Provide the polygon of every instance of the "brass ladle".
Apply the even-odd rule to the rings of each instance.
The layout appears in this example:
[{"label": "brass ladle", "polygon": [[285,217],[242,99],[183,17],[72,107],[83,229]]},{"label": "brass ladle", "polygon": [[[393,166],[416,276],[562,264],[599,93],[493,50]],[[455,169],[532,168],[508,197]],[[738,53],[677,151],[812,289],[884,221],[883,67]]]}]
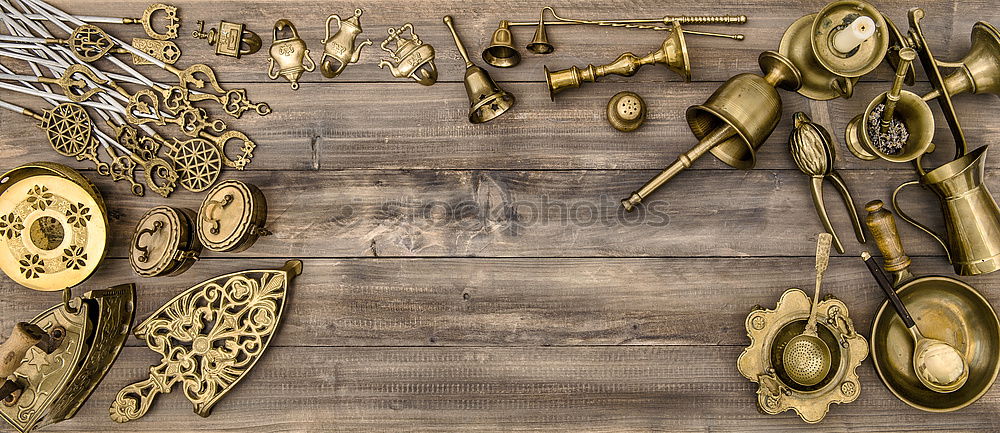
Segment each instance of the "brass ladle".
[{"label": "brass ladle", "polygon": [[782,355],[782,364],[787,375],[794,381],[804,386],[812,386],[817,384],[825,378],[831,369],[831,350],[825,342],[819,338],[817,331],[817,314],[820,288],[824,272],[827,268],[832,240],[832,235],[828,233],[820,233],[817,240],[816,261],[816,274],[814,295],[809,318],[802,333],[794,337],[785,345]]},{"label": "brass ladle", "polygon": [[896,311],[913,338],[915,343],[912,362],[914,371],[918,379],[930,390],[941,393],[949,393],[959,389],[968,381],[969,369],[967,360],[957,349],[945,342],[923,336],[882,270],[866,250],[861,256],[881,288],[889,298]]}]

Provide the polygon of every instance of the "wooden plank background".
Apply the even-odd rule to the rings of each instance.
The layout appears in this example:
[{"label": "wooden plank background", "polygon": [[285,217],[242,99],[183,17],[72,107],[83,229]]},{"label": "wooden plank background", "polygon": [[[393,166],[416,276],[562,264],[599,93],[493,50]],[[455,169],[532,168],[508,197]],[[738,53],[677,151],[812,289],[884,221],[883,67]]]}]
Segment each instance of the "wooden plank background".
[{"label": "wooden plank background", "polygon": [[[518,68],[488,71],[519,100],[513,111],[486,125],[468,125],[462,62],[440,17],[450,13],[476,62],[498,19],[533,20],[542,4],[533,2],[384,1],[350,2],[177,0],[183,19],[181,64],[210,63],[226,85],[248,87],[251,98],[271,103],[273,115],[226,121],[249,134],[260,145],[248,170],[223,175],[261,185],[268,199],[271,235],[240,255],[211,253],[182,276],[139,280],[128,267],[125,248],[138,217],[155,204],[196,207],[203,196],[179,191],[170,198],[130,196],[125,186],[93,175],[112,212],[113,242],[107,262],[86,288],[134,282],[139,285],[138,317],[142,319],[183,289],[210,277],[242,269],[276,267],[286,258],[305,258],[304,274],[296,280],[283,327],[255,370],[203,420],[179,392],[161,396],[146,417],[123,426],[110,422],[107,408],[119,388],[144,378],[158,357],[135,339],[75,419],[47,428],[52,431],[471,431],[781,431],[998,431],[999,389],[959,413],[927,414],[906,406],[882,387],[869,360],[860,369],[864,390],[856,403],[833,406],[822,424],[808,426],[792,413],[764,416],[754,408],[756,386],[737,373],[735,360],[747,342],[743,320],[755,303],[771,308],[785,288],[811,285],[815,234],[820,230],[806,184],[786,152],[792,112],[807,111],[841,142],[845,124],[887,86],[892,73],[886,66],[862,80],[853,99],[817,103],[784,91],[784,119],[760,153],[758,169],[740,172],[707,157],[662,190],[635,214],[624,214],[617,202],[694,143],[683,116],[685,107],[702,102],[722,81],[739,72],[757,72],[757,53],[777,47],[783,29],[798,17],[822,9],[824,1],[783,2],[727,0],[710,5],[693,1],[553,2],[559,13],[580,18],[654,17],[669,14],[748,14],[751,20],[742,27],[704,27],[747,34],[745,42],[689,37],[694,82],[686,84],[662,67],[645,68],[632,78],[613,77],[549,101],[541,68],[606,63],[626,50],[642,55],[659,45],[662,33],[583,27],[550,28],[556,52],[544,57],[525,52]],[[430,88],[395,79],[376,66],[382,52],[371,47],[335,81],[307,73],[299,92],[266,77],[267,50],[240,60],[214,56],[212,47],[189,36],[197,20],[245,22],[269,44],[271,26],[279,17],[292,20],[319,60],[324,19],[329,13],[348,14],[362,6],[364,36],[380,43],[388,27],[412,21],[419,36],[436,47],[440,81]],[[865,334],[882,297],[859,259],[843,206],[828,192],[832,216],[849,253],[832,259],[823,290],[847,302],[856,327]],[[927,34],[941,59],[958,59],[968,48],[971,25],[978,20],[1000,23],[995,1],[925,1]],[[838,162],[859,206],[871,199],[887,199],[893,187],[914,177],[907,165],[858,161],[840,145]],[[47,160],[88,168],[52,153],[37,127],[18,114],[0,112],[0,156],[4,170],[28,161]],[[972,147],[1000,140],[997,97],[963,95],[956,99]],[[650,106],[646,126],[625,135],[610,128],[602,116],[607,99],[624,88],[640,93]],[[56,302],[56,296],[33,292],[0,280],[0,330]],[[952,274],[936,242],[902,222],[900,229],[917,274]],[[72,14],[140,16],[145,3],[108,0],[61,0],[55,3]],[[906,193],[912,213],[938,227],[942,220],[929,192]],[[904,28],[910,1],[893,0],[876,5]],[[995,301],[1000,273],[965,279]],[[989,157],[988,187],[1000,192],[1000,158]],[[936,142],[948,154],[952,142],[939,115]],[[141,36],[141,27],[104,26],[119,37]],[[0,92],[3,99],[45,109],[39,101]],[[518,47],[530,41],[532,29],[514,29]],[[144,69],[149,76],[170,81],[162,71]]]}]

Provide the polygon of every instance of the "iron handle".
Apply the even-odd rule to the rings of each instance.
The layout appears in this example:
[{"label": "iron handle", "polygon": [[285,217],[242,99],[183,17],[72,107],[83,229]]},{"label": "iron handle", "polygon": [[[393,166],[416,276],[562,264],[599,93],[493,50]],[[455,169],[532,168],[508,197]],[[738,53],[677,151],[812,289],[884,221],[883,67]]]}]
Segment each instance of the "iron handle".
[{"label": "iron handle", "polygon": [[19,322],[15,326],[10,336],[0,347],[0,379],[5,378],[13,373],[21,364],[28,350],[33,346],[41,342],[47,335],[42,329],[35,325],[24,322]]},{"label": "iron handle", "polygon": [[882,290],[889,299],[904,325],[909,329],[915,327],[915,323],[896,293],[888,279],[876,262],[867,251],[862,253],[862,257],[866,265]]}]

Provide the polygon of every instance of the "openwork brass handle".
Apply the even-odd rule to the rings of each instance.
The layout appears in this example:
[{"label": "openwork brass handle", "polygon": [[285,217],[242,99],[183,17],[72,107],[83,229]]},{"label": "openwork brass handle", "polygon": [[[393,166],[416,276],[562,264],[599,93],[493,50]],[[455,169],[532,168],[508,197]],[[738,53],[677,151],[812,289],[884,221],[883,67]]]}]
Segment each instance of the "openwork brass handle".
[{"label": "openwork brass handle", "polygon": [[210,232],[213,234],[219,234],[220,230],[220,219],[215,216],[217,211],[225,208],[234,201],[234,197],[230,194],[226,194],[222,200],[209,200],[206,205],[202,217],[203,221],[211,224]]},{"label": "openwork brass handle", "polygon": [[155,221],[151,228],[144,228],[137,233],[134,248],[142,253],[137,259],[140,262],[144,263],[148,261],[149,257],[149,245],[143,245],[141,242],[144,236],[151,235],[160,230],[163,226],[162,221]]}]

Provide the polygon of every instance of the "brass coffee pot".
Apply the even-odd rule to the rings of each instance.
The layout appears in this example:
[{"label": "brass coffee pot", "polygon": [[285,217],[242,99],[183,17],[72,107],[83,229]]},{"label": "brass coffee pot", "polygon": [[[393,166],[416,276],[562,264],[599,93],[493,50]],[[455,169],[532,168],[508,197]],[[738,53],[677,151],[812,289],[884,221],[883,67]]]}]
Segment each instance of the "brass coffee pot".
[{"label": "brass coffee pot", "polygon": [[[388,66],[392,75],[398,78],[409,78],[422,85],[427,86],[433,85],[436,81],[438,74],[434,61],[435,53],[434,48],[430,45],[422,42],[418,35],[413,32],[413,27],[411,23],[406,23],[399,28],[389,28],[387,31],[389,35],[380,45],[381,49],[390,54],[390,59],[381,59],[378,65],[380,69]],[[406,38],[402,36],[407,30],[410,34],[410,38]],[[395,43],[395,49],[389,48],[390,43]]]},{"label": "brass coffee pot", "polygon": [[582,70],[574,66],[568,69],[552,72],[545,66],[546,83],[550,93],[550,99],[554,100],[555,94],[569,88],[577,88],[584,82],[596,82],[599,78],[609,75],[633,76],[643,65],[662,64],[682,77],[685,82],[689,82],[691,77],[689,56],[680,24],[674,22],[672,34],[664,40],[659,49],[649,53],[641,58],[630,52],[624,53],[613,62],[602,66],[589,65]]},{"label": "brass coffee pot", "polygon": [[888,51],[889,37],[886,21],[881,13],[869,3],[859,0],[842,0],[829,3],[820,12],[802,17],[788,27],[782,37],[778,51],[792,61],[802,73],[802,86],[797,90],[801,95],[817,100],[828,100],[841,97],[848,98],[852,97],[854,85],[860,77],[874,70],[882,61]]},{"label": "brass coffee pot", "polygon": [[775,87],[793,91],[801,85],[802,76],[797,67],[785,57],[775,51],[764,51],[759,57],[758,61],[764,76],[746,73],[732,77],[716,90],[704,104],[689,107],[686,114],[689,126],[700,142],[638,190],[622,201],[625,210],[630,211],[645,198],[691,165],[706,152],[710,152],[718,159],[735,168],[750,169],[755,165],[757,149],[763,144],[773,131],[780,119],[782,110],[782,101]]},{"label": "brass coffee pot", "polygon": [[452,17],[448,15],[443,18],[444,23],[449,27],[457,47],[466,64],[467,69],[464,78],[464,82],[470,104],[469,117],[470,123],[477,124],[487,122],[496,118],[511,108],[516,100],[514,96],[500,88],[485,70],[473,64],[469,58],[466,50],[455,30]]},{"label": "brass coffee pot", "polygon": [[[363,32],[360,22],[360,18],[363,13],[362,9],[356,9],[353,16],[343,20],[338,14],[333,14],[328,17],[326,23],[326,35],[323,41],[324,47],[324,54],[321,60],[320,69],[325,78],[334,78],[341,74],[349,64],[358,62],[363,48],[373,43],[369,38],[355,46],[356,38]],[[333,20],[337,21],[339,29],[331,38],[330,32],[330,25]]]},{"label": "brass coffee pot", "polygon": [[[276,22],[273,31],[273,41],[270,52],[268,76],[273,80],[281,76],[285,77],[291,84],[293,91],[299,88],[298,80],[305,71],[312,72],[316,65],[309,55],[309,51],[306,47],[306,43],[300,38],[294,25],[289,20],[281,19]],[[286,31],[290,33],[287,37],[279,38],[279,33]],[[309,66],[304,65],[305,60],[309,61]],[[273,70],[277,63],[278,71]]]},{"label": "brass coffee pot", "polygon": [[[894,190],[891,204],[902,219],[929,234],[942,245],[957,274],[965,276],[989,273],[1000,269],[1000,209],[984,183],[985,157],[988,145],[976,149],[964,156],[925,173],[917,162],[920,179],[903,183]],[[947,230],[947,236],[942,236],[905,213],[898,204],[898,194],[904,188],[911,185],[921,185],[932,191],[939,197]]]}]

